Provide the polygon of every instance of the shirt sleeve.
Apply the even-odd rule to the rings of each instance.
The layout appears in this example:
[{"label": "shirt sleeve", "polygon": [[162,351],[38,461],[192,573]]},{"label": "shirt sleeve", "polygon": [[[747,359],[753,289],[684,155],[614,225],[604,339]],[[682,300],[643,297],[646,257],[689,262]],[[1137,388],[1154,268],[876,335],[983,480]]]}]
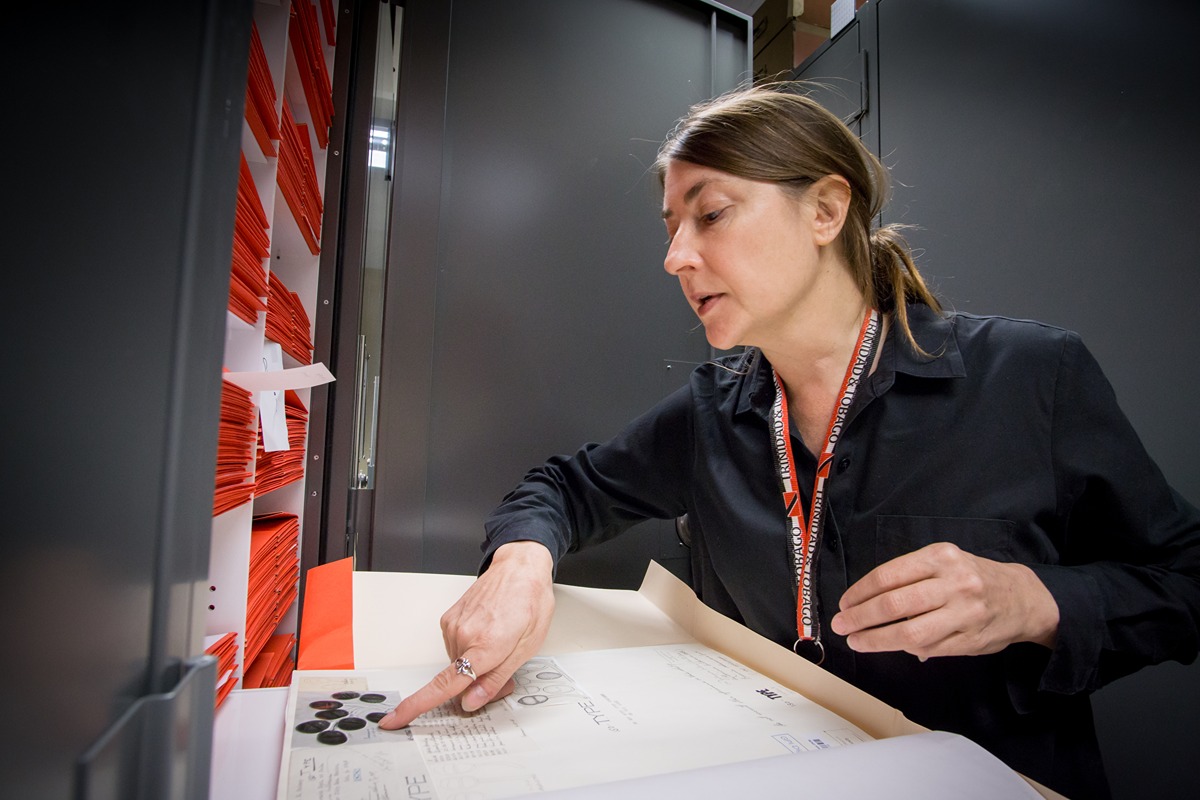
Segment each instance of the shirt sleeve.
[{"label": "shirt sleeve", "polygon": [[556,456],[526,474],[522,482],[505,497],[485,522],[484,559],[480,571],[486,569],[495,550],[505,543],[522,540],[539,541],[551,551],[556,567],[562,556],[586,546],[608,540],[638,522],[651,518],[674,518],[684,513],[692,459],[692,392],[686,385],[626,426],[619,434],[603,444],[589,443],[571,455]]},{"label": "shirt sleeve", "polygon": [[1059,693],[1090,691],[1146,665],[1174,659],[1188,664],[1196,657],[1200,635],[1200,512],[1170,487],[1118,405],[1114,392],[1098,364],[1076,334],[1069,334],[1064,341],[1054,399],[1052,437],[1060,520],[1065,521],[1059,565],[1031,565],[1059,604],[1060,622],[1056,645],[1041,676],[1040,689]]}]

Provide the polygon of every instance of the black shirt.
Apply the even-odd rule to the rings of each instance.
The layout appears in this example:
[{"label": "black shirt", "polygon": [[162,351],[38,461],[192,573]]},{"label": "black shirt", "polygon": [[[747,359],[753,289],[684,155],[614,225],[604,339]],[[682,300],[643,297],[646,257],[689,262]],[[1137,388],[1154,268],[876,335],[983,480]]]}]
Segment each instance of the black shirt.
[{"label": "black shirt", "polygon": [[[1040,323],[962,314],[937,315],[923,305],[908,308],[913,335],[932,358],[915,353],[894,325],[883,345],[879,367],[861,387],[836,447],[816,565],[820,627],[827,654],[823,667],[889,704],[919,724],[968,736],[1029,777],[1072,797],[1108,796],[1087,693],[1148,663],[1195,659],[1200,632],[1200,513],[1169,486],[1120,409],[1108,380],[1076,334]],[[769,363],[754,349],[694,369],[689,382],[604,444],[592,444],[531,471],[487,521],[486,557],[505,542],[530,538],[545,543],[555,557],[612,537],[644,518],[688,516],[694,589],[705,603],[787,648],[795,641],[795,597],[785,517],[771,445],[769,416],[774,390]],[[1054,651],[1025,642],[988,656],[918,659],[906,653],[856,654],[828,626],[843,591],[880,563],[937,541],[949,541],[978,556],[1030,565],[1058,602],[1061,621]],[[801,490],[810,493],[816,461],[792,430]]]}]

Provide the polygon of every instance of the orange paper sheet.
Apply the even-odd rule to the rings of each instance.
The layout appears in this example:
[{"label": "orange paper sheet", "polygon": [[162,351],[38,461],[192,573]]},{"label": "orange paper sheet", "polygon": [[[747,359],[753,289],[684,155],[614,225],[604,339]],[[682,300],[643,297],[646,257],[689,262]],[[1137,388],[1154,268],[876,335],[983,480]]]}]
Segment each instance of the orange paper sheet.
[{"label": "orange paper sheet", "polygon": [[346,558],[312,568],[308,570],[299,643],[298,669],[354,669],[352,608],[353,580],[352,558]]}]

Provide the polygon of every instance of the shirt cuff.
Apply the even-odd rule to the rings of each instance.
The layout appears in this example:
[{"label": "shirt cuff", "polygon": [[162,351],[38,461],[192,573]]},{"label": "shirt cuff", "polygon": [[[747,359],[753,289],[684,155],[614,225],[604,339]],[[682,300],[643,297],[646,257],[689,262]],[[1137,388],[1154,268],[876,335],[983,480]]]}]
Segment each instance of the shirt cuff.
[{"label": "shirt cuff", "polygon": [[545,546],[550,551],[553,562],[552,577],[556,577],[559,555],[557,549],[557,539],[552,536],[548,537],[540,536],[536,530],[526,530],[521,532],[513,532],[490,535],[482,545],[484,555],[480,564],[477,575],[481,575],[490,567],[492,559],[497,549],[506,544],[518,541],[535,541]]},{"label": "shirt cuff", "polygon": [[1100,687],[1099,672],[1100,655],[1106,636],[1107,603],[1094,577],[1083,568],[1029,563],[1030,568],[1048,589],[1058,605],[1060,619],[1055,644],[1043,671],[1038,686],[1040,691],[1068,694],[1093,691]]}]

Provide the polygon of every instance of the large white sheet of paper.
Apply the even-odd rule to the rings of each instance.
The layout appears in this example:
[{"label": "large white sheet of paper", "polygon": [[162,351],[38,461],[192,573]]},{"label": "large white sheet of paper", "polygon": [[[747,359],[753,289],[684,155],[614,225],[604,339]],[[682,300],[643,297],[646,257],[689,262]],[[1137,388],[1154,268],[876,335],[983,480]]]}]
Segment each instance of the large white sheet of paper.
[{"label": "large white sheet of paper", "polygon": [[[555,585],[555,615],[539,655],[690,642],[699,642],[728,655],[817,702],[877,738],[926,731],[890,707],[817,666],[700,603],[689,587],[658,564],[651,563],[641,588],[637,591]],[[353,635],[354,663],[359,670],[442,663],[428,671],[427,680],[445,666],[446,652],[436,617],[470,587],[473,577],[406,573],[364,572],[353,572]]]},{"label": "large white sheet of paper", "polygon": [[339,800],[416,796],[434,800],[503,798],[793,753],[813,752],[871,740],[869,736],[845,720],[723,654],[695,643],[581,652],[534,659],[515,675],[517,688],[513,695],[467,716],[448,704],[415,720],[405,731],[381,731],[374,723],[406,693],[424,685],[431,668],[300,673],[290,695],[286,762],[279,797],[295,800]]},{"label": "large white sheet of paper", "polygon": [[693,800],[748,798],[755,800],[845,800],[849,798],[885,798],[889,800],[925,800],[970,798],[974,800],[1040,800],[1041,795],[984,749],[964,737],[943,732],[928,732],[877,740],[847,748],[830,749],[810,754],[781,756],[543,793],[538,800],[660,800],[678,798]]},{"label": "large white sheet of paper", "polygon": [[[443,706],[403,732],[382,732],[372,722],[446,666],[446,654],[435,617],[472,583],[472,576],[355,572],[353,578],[354,671],[298,671],[289,692],[287,739],[283,749],[278,798],[344,800],[360,797],[464,799],[534,795],[541,800],[597,800],[601,798],[718,798],[973,797],[981,800],[1061,796],[1023,779],[976,744],[953,734],[929,732],[869,695],[701,604],[687,586],[656,564],[651,564],[640,591],[612,590],[555,585],[556,615],[541,651],[517,676],[514,695],[468,717]],[[294,726],[317,718],[311,705],[340,692],[355,693],[337,710],[370,723],[343,732],[335,715],[324,728],[338,744],[320,744],[317,733],[298,734]]]}]

